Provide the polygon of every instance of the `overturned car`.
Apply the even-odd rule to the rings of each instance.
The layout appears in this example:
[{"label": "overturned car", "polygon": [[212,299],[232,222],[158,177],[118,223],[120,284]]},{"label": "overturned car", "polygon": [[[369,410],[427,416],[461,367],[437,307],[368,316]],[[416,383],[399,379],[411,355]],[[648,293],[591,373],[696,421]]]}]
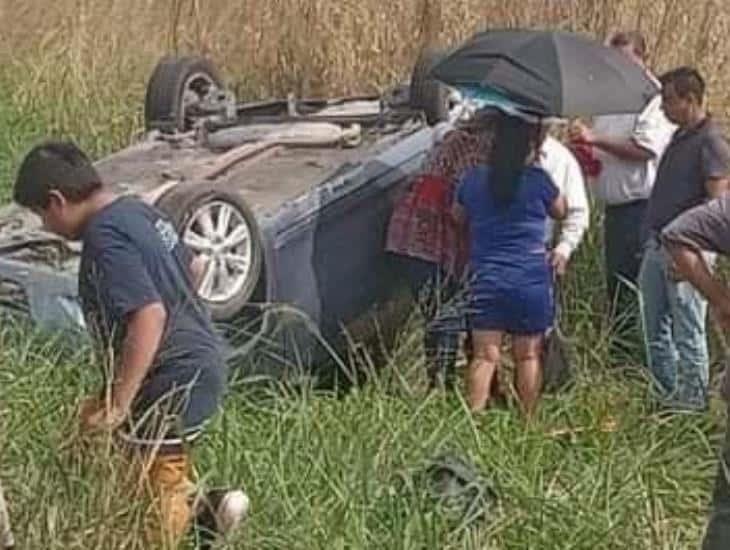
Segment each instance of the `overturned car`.
[{"label": "overturned car", "polygon": [[[137,195],[169,214],[187,245],[208,261],[199,292],[215,318],[249,358],[266,356],[265,372],[278,374],[322,360],[322,353],[331,354],[343,340],[343,330],[381,311],[400,292],[396,276],[384,250],[384,239],[394,199],[420,165],[433,142],[436,122],[448,124],[459,106],[447,89],[426,76],[435,55],[426,52],[419,58],[409,82],[380,95],[331,99],[284,99],[238,104],[211,62],[201,57],[173,57],[162,59],[149,79],[145,103],[146,132],[140,141],[95,163],[104,180],[120,192]],[[85,328],[76,293],[78,247],[43,231],[34,217],[10,204],[0,212],[0,308],[30,316],[38,325],[51,330]]]}]

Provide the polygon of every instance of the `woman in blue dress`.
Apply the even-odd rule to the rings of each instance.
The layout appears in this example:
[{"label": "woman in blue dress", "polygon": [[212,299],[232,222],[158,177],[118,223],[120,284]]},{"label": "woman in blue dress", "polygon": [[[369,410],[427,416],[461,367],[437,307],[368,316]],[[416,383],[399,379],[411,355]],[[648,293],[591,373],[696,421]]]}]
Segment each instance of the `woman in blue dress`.
[{"label": "woman in blue dress", "polygon": [[473,353],[467,372],[468,399],[471,410],[475,412],[485,408],[490,398],[490,386],[500,360],[500,349],[504,333],[512,336],[512,350],[516,371],[516,387],[523,411],[529,417],[533,413],[539,397],[542,381],[541,355],[544,333],[553,324],[554,314],[552,276],[546,244],[547,218],[563,219],[567,209],[565,200],[549,176],[539,165],[538,152],[545,135],[539,126],[512,115],[500,114],[490,164],[477,166],[464,174],[458,188],[454,209],[457,216],[465,216],[470,229],[470,293],[468,317],[472,334]]}]

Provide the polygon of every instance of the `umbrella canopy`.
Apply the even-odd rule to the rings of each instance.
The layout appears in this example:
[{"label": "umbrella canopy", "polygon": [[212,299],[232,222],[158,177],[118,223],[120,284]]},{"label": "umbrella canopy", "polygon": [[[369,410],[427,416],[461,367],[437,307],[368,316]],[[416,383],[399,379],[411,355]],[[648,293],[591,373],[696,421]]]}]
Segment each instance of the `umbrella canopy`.
[{"label": "umbrella canopy", "polygon": [[464,88],[486,87],[506,95],[530,111],[546,116],[567,117],[633,113],[640,112],[659,91],[659,85],[645,70],[619,52],[583,35],[558,31],[501,29],[479,33],[436,64],[431,71],[432,77],[449,85]]}]

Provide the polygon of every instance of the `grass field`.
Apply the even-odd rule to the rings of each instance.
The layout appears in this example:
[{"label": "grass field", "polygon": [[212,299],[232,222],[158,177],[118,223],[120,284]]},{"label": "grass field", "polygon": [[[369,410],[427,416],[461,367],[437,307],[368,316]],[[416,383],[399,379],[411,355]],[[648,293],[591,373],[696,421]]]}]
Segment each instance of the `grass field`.
[{"label": "grass field", "polygon": [[[198,452],[200,471],[211,483],[232,482],[243,485],[252,497],[253,511],[248,526],[233,548],[290,549],[458,549],[685,549],[697,547],[703,528],[725,415],[717,402],[711,415],[660,419],[649,412],[645,380],[607,370],[600,235],[594,228],[583,243],[566,284],[566,327],[575,341],[580,372],[577,386],[567,394],[546,397],[534,426],[526,426],[514,410],[496,410],[472,419],[458,395],[427,398],[422,390],[417,318],[373,380],[343,397],[306,389],[269,391],[237,386]],[[243,99],[273,94],[371,91],[407,74],[419,47],[426,42],[451,43],[483,24],[538,24],[592,31],[601,37],[617,26],[638,26],[648,33],[654,65],[659,69],[687,62],[698,64],[710,78],[712,111],[724,117],[730,114],[730,82],[723,68],[730,53],[730,12],[722,2],[565,0],[403,1],[245,0],[225,3],[172,0],[61,0],[55,2],[0,0],[0,200],[6,201],[19,156],[37,139],[50,135],[72,137],[97,156],[129,143],[139,130],[146,77],[161,54],[171,51],[203,51],[220,65]],[[89,349],[6,322],[0,329],[0,477],[6,489],[21,549],[140,549],[140,508],[128,500],[118,461],[105,440],[82,444],[75,436],[74,404],[96,381]],[[501,496],[490,522],[465,529],[438,509],[422,492],[398,483],[441,449],[456,449],[476,462]]]}]

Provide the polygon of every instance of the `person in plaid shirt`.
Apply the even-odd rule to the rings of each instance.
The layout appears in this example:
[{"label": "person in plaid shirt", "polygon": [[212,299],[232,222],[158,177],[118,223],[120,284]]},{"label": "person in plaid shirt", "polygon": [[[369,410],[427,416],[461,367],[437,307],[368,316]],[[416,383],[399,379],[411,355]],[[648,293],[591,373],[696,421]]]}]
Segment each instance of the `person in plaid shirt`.
[{"label": "person in plaid shirt", "polygon": [[[397,257],[426,321],[424,340],[427,372],[431,388],[453,385],[455,365],[459,347],[459,333],[468,330],[459,306],[464,288],[468,251],[467,228],[451,216],[454,191],[461,177],[469,168],[488,162],[493,145],[496,108],[481,108],[470,119],[458,122],[454,128],[450,128],[437,140],[412,184],[395,205],[387,233],[386,250]],[[546,136],[540,151],[542,164],[568,201],[568,215],[561,225],[559,237],[552,253],[552,260],[556,272],[562,275],[573,252],[580,243],[589,223],[589,209],[581,167],[570,151],[553,137]]]},{"label": "person in plaid shirt", "polygon": [[461,175],[469,168],[485,161],[491,149],[491,116],[481,115],[449,131],[436,143],[427,156],[422,169],[409,188],[394,207],[387,235],[386,250],[396,256],[426,322],[424,341],[427,374],[431,388],[453,385],[455,364],[459,346],[459,333],[464,330],[462,319],[455,304],[462,287],[468,255],[467,227],[450,216],[454,191]]}]

